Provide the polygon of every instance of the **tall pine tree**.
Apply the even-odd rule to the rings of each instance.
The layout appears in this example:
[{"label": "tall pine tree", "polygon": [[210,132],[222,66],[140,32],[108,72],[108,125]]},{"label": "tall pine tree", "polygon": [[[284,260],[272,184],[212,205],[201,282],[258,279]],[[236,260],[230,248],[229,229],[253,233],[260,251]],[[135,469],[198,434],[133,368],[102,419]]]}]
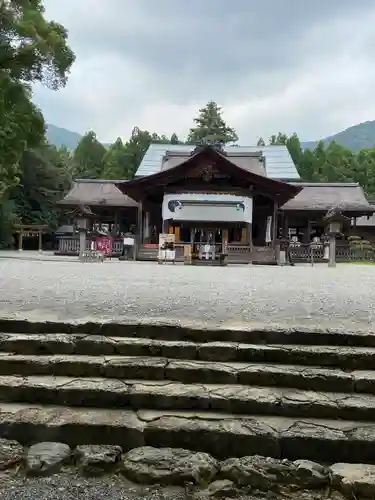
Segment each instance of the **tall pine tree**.
[{"label": "tall pine tree", "polygon": [[228,126],[222,117],[221,107],[214,101],[210,101],[205,107],[199,110],[199,116],[193,120],[196,125],[192,128],[190,130],[187,140],[188,144],[200,144],[206,141],[214,142],[220,142],[225,144],[238,141],[238,137],[234,129]]}]

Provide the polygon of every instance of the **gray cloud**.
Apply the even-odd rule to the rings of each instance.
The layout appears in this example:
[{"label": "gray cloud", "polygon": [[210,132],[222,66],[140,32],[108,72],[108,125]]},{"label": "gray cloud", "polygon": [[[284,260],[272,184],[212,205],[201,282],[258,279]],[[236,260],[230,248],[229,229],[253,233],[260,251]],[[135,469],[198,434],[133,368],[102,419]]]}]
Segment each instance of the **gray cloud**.
[{"label": "gray cloud", "polygon": [[56,93],[37,87],[35,99],[42,108],[48,121],[80,132],[93,128],[103,140],[113,140],[118,134],[126,138],[134,125],[164,133],[186,133],[198,108],[210,99],[217,100],[223,107],[226,119],[239,131],[241,143],[251,143],[260,135],[269,135],[280,130],[291,132],[295,130],[304,138],[314,138],[332,133],[361,120],[375,118],[375,100],[372,89],[375,74],[371,60],[375,43],[373,28],[375,17],[375,3],[371,0],[316,0],[312,2],[297,0],[233,0],[157,0],[108,0],[102,3],[95,0],[65,0],[61,2],[45,0],[47,17],[56,19],[68,28],[70,44],[78,56],[66,88]]}]

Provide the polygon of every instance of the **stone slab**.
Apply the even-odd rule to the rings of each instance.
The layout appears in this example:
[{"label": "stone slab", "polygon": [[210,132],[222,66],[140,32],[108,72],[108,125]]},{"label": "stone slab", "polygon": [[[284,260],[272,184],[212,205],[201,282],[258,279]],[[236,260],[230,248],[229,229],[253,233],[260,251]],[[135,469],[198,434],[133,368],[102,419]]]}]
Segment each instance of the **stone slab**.
[{"label": "stone slab", "polygon": [[219,465],[217,461],[207,453],[195,452],[188,450],[176,448],[162,448],[144,447],[130,451],[124,456],[122,472],[131,480],[137,483],[144,484],[156,484],[183,485],[190,482],[197,485],[210,483],[216,475]]},{"label": "stone slab", "polygon": [[112,445],[81,445],[76,448],[74,453],[79,470],[85,475],[96,476],[111,472],[114,472],[121,459],[122,449],[120,446]]},{"label": "stone slab", "polygon": [[255,385],[293,387],[303,389],[344,392],[355,392],[359,383],[358,392],[364,392],[375,393],[375,371],[351,373],[340,369],[290,365],[257,363],[215,362],[195,360],[178,360],[154,357],[102,356],[66,355],[14,355],[10,353],[0,353],[0,375],[20,375],[24,376],[41,375],[79,377],[97,377],[127,379],[162,380],[166,379],[179,382],[194,383],[207,383]]},{"label": "stone slab", "polygon": [[348,498],[374,498],[375,492],[375,466],[369,464],[337,463],[330,467],[332,485],[341,491]]},{"label": "stone slab", "polygon": [[257,344],[279,344],[322,345],[375,347],[375,331],[370,328],[363,330],[350,330],[347,325],[345,329],[320,328],[315,326],[307,326],[300,328],[281,327],[275,326],[269,327],[265,326],[253,327],[245,325],[229,328],[224,325],[203,328],[171,324],[140,322],[119,322],[113,321],[77,322],[68,320],[63,322],[53,321],[35,321],[0,318],[0,332],[7,333],[40,334],[62,333],[106,336],[111,337],[130,337],[160,340],[171,340],[178,341],[182,339],[197,342],[233,342]]},{"label": "stone slab", "polygon": [[43,476],[55,474],[60,471],[64,464],[68,462],[71,456],[71,450],[68,444],[56,442],[41,442],[31,446],[28,450],[26,456],[26,474],[34,476]]},{"label": "stone slab", "polygon": [[87,407],[114,408],[188,410],[204,411],[208,410],[238,414],[255,414],[313,418],[330,418],[371,421],[375,420],[375,395],[323,392],[289,388],[215,384],[186,384],[165,380],[143,380],[96,378],[80,378],[53,376],[0,376],[0,399],[9,402],[33,403],[37,402],[42,404]]},{"label": "stone slab", "polygon": [[193,451],[209,453],[217,458],[225,458],[253,455],[264,455],[276,458],[285,457],[291,460],[304,459],[319,462],[351,462],[375,464],[375,430],[372,423],[315,419],[296,419],[280,417],[219,414],[208,411],[203,414],[191,412],[170,412],[158,411],[150,412],[147,420],[145,412],[135,412],[127,410],[105,410],[90,408],[51,407],[38,405],[13,405],[2,403],[0,407],[0,433],[4,438],[16,440],[24,445],[38,441],[53,441],[65,443],[72,447],[87,444],[104,444],[121,446],[124,451],[143,446],[182,448]]},{"label": "stone slab", "polygon": [[267,491],[280,488],[280,486],[295,486],[301,489],[320,489],[329,485],[329,478],[328,469],[317,463],[305,460],[300,460],[293,462],[285,459],[280,460],[268,457],[254,455],[238,458],[232,458],[225,461],[220,464],[220,477],[232,481],[239,486],[251,486],[252,489]]},{"label": "stone slab", "polygon": [[304,345],[250,344],[234,342],[203,342],[159,340],[144,338],[111,337],[100,335],[66,334],[15,334],[0,334],[0,351],[10,353],[24,355],[47,355],[67,354],[102,356],[159,357],[180,360],[190,360],[249,363],[256,362],[343,368],[353,370],[372,370],[375,365],[375,348],[369,347],[352,347],[321,345]]}]

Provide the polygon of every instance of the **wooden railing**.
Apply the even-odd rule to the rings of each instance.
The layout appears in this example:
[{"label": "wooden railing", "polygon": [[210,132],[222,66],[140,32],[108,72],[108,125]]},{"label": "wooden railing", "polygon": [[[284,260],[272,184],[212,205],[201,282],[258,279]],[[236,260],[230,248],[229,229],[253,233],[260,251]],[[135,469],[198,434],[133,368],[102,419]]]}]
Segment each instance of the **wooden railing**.
[{"label": "wooden railing", "polygon": [[252,246],[247,245],[228,244],[227,248],[228,258],[228,263],[244,263],[246,264],[252,262]]},{"label": "wooden railing", "polygon": [[290,245],[289,249],[291,257],[294,262],[323,262],[324,258],[324,245],[319,245],[301,244],[297,246]]},{"label": "wooden railing", "polygon": [[[227,248],[228,258],[228,263],[245,263],[254,262],[263,263],[273,262],[276,260],[274,247],[268,246],[260,247],[236,244],[228,244]],[[357,249],[350,247],[348,243],[337,241],[336,248],[336,262],[364,261],[375,261],[375,255],[372,251]],[[324,262],[324,246],[313,246],[309,244],[301,244],[295,247],[290,247],[291,257],[294,262]],[[55,254],[75,256],[79,254],[79,236],[63,236],[59,238],[58,249]],[[141,245],[138,253],[140,260],[157,260],[158,250],[148,250],[146,245]],[[123,244],[121,237],[113,240],[113,257],[120,256],[122,252]],[[176,261],[184,261],[184,244],[175,244],[176,252]],[[86,239],[86,251],[91,249],[92,237]],[[222,252],[222,245],[218,244],[216,248],[217,255]]]},{"label": "wooden railing", "polygon": [[368,249],[362,249],[351,247],[347,244],[345,245],[337,245],[336,250],[336,262],[349,262],[374,261],[375,257],[374,253]]},{"label": "wooden railing", "polygon": [[[138,256],[138,260],[147,261],[157,261],[158,259],[159,249],[158,245],[154,244],[141,244],[139,248]],[[184,262],[184,248],[185,244],[177,243],[174,247],[176,252],[175,257],[176,262]]]},{"label": "wooden railing", "polygon": [[[324,245],[319,246],[307,244],[301,244],[298,246],[290,246],[290,251],[293,262],[324,262]],[[336,244],[336,261],[338,262],[371,261],[375,259],[373,252],[366,250],[357,249],[350,247],[348,243],[337,241]]]},{"label": "wooden railing", "polygon": [[[79,255],[80,245],[79,236],[63,236],[59,238],[58,250],[55,253],[59,255],[63,255],[72,256]],[[121,238],[113,239],[112,254],[114,256],[120,256],[122,252],[123,246],[123,241]],[[85,250],[87,251],[91,249],[91,245],[94,238],[88,237],[86,240],[86,246]]]},{"label": "wooden railing", "polygon": [[276,263],[276,251],[274,247],[270,245],[268,246],[253,246],[252,253],[252,262],[254,263],[263,264]]}]

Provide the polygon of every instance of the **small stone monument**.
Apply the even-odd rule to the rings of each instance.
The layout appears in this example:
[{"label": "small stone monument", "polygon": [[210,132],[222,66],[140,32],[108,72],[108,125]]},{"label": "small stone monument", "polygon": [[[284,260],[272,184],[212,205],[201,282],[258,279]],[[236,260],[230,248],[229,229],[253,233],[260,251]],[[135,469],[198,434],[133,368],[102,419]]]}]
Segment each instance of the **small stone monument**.
[{"label": "small stone monument", "polygon": [[91,211],[90,207],[83,205],[79,205],[78,207],[68,214],[70,217],[74,218],[79,234],[79,243],[80,241],[79,250],[79,256],[80,260],[83,260],[86,252],[86,244],[87,234],[89,227],[89,220],[94,218],[95,214]]},{"label": "small stone monument", "polygon": [[342,210],[339,204],[336,206],[331,208],[327,213],[324,218],[327,226],[327,233],[329,237],[329,254],[328,267],[336,267],[336,239],[337,235],[341,234],[343,225],[350,220],[350,219],[342,214]]}]

